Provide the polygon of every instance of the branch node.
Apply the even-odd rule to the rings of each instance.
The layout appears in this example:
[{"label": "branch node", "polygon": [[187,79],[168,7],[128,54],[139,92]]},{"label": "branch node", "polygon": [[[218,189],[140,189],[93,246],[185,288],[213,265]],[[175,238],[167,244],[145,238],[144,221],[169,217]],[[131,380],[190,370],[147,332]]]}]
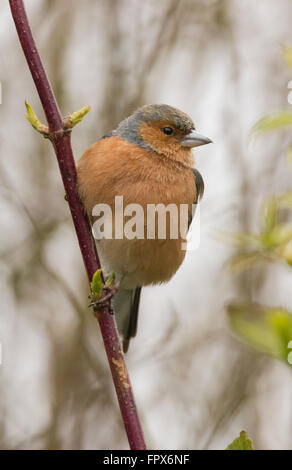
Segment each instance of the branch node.
[{"label": "branch node", "polygon": [[102,271],[103,270],[99,269],[94,273],[91,284],[91,296],[90,294],[91,302],[88,307],[93,307],[94,313],[99,312],[106,306],[111,307],[111,301],[113,297],[117,291],[119,287],[119,282],[115,283],[115,279],[114,274],[109,276],[105,283],[103,282]]}]

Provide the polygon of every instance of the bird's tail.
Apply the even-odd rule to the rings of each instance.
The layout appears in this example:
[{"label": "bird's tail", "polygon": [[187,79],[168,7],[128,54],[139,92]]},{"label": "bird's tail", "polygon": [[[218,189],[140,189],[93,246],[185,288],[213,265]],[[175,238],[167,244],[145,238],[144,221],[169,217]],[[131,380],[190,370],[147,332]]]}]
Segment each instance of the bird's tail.
[{"label": "bird's tail", "polygon": [[119,288],[117,292],[114,297],[114,309],[116,317],[117,325],[119,332],[123,338],[123,348],[124,352],[127,352],[129,345],[130,339],[136,335],[138,318],[139,303],[140,299],[141,291],[141,287],[137,287],[136,289],[129,290],[127,289]]}]

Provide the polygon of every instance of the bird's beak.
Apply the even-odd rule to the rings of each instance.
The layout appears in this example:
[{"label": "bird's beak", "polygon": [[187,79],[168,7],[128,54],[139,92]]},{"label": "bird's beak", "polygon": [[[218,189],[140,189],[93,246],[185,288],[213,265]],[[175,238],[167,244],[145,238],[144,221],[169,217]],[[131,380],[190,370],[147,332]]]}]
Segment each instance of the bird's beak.
[{"label": "bird's beak", "polygon": [[181,141],[181,145],[184,147],[195,147],[203,145],[210,143],[212,143],[212,140],[205,136],[200,134],[195,131],[191,131],[190,133],[183,137]]}]

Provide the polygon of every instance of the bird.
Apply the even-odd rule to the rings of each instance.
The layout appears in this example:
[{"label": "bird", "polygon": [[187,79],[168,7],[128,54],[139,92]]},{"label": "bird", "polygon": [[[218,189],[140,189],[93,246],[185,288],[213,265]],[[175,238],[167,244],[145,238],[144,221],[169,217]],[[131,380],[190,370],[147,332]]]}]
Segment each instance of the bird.
[{"label": "bird", "polygon": [[[115,223],[117,210],[116,204],[116,196],[123,197],[123,207],[131,207],[134,203],[146,211],[148,206],[162,204],[164,208],[171,204],[177,208],[182,204],[187,205],[189,227],[193,216],[192,205],[198,203],[204,192],[204,182],[202,176],[194,166],[194,159],[192,148],[210,143],[211,139],[198,133],[192,120],[188,115],[176,108],[165,104],[152,104],[140,107],[128,117],[121,121],[117,128],[103,136],[89,147],[80,158],[77,165],[78,194],[93,227],[98,218],[94,208],[101,204],[111,208],[111,215],[104,221]],[[152,237],[147,237],[147,221],[143,220],[143,237],[134,237],[116,236],[113,228],[109,237],[101,237],[95,241],[103,272],[107,275],[114,274],[119,286],[113,297],[113,304],[118,329],[123,341],[124,353],[128,350],[130,339],[136,335],[139,305],[142,287],[166,282],[170,280],[183,262],[186,252],[182,247],[182,242],[186,237],[186,232],[172,239],[170,231],[171,215],[166,221],[165,238],[159,238],[157,228],[152,233]],[[125,220],[129,221],[129,213]]]}]

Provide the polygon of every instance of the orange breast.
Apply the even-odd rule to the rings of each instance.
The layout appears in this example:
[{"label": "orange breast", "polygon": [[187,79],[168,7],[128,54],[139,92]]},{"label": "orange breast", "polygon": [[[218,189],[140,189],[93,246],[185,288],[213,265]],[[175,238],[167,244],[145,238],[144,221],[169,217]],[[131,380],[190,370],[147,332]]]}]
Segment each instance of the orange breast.
[{"label": "orange breast", "polygon": [[[99,203],[108,204],[112,209],[114,221],[115,201],[115,196],[123,196],[124,209],[128,204],[139,204],[143,209],[146,217],[148,204],[174,204],[179,208],[180,204],[188,204],[190,212],[196,197],[196,187],[192,171],[184,166],[156,153],[131,144],[119,137],[111,137],[95,142],[82,156],[77,167],[80,197],[88,214],[92,218],[92,208]],[[185,256],[185,251],[181,249],[181,244],[184,238],[178,233],[178,239],[171,239],[169,221],[168,217],[167,222],[165,239],[157,239],[157,229],[154,240],[144,239],[101,240],[98,248],[103,260],[103,268],[110,272],[115,272],[118,277],[123,277],[123,286],[130,287],[166,281],[175,273]],[[147,218],[145,217],[145,229],[144,236],[147,236]]]}]

